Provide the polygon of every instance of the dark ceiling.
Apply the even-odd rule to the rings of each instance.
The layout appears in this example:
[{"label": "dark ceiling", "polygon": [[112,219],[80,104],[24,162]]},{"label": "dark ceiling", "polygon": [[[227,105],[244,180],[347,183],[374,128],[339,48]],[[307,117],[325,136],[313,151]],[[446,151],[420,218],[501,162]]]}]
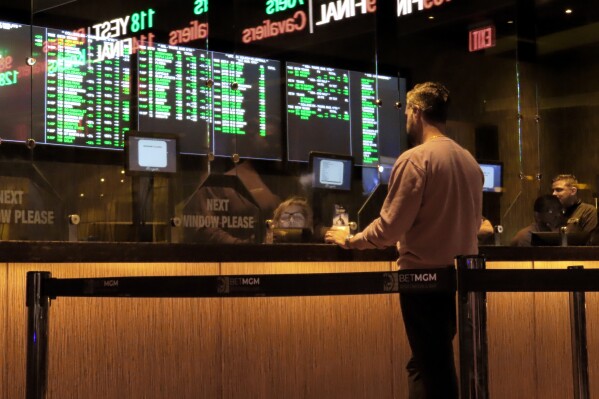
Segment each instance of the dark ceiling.
[{"label": "dark ceiling", "polygon": [[[266,17],[276,19],[277,15],[265,16],[264,1],[250,0],[210,0],[210,12],[200,17],[194,16],[189,5],[191,0],[153,0],[140,6],[139,2],[116,0],[16,0],[0,0],[0,18],[8,21],[71,30],[120,17],[150,6],[156,10],[162,25],[156,27],[158,40],[167,42],[169,30],[177,27],[189,19],[204,19],[210,26],[209,47],[214,50],[243,52],[249,55],[261,55],[266,57],[325,62],[334,67],[336,63],[351,64],[360,69],[370,69],[377,60],[383,68],[386,64],[396,65],[400,49],[406,54],[405,50],[408,46],[414,54],[420,47],[428,51],[451,50],[462,52],[467,50],[467,35],[469,29],[486,24],[495,24],[498,47],[489,54],[500,56],[502,51],[512,57],[516,41],[510,38],[517,37],[529,53],[529,59],[561,52],[595,47],[599,41],[599,8],[596,0],[518,0],[455,0],[442,6],[398,18],[395,14],[395,1],[378,1],[376,15],[358,18],[335,24],[333,28],[324,27],[315,35],[291,34],[249,45],[240,42],[243,27],[259,26]],[[320,4],[325,0],[314,0],[314,4]],[[289,18],[288,13],[279,18]],[[571,6],[572,13],[565,12]]]}]

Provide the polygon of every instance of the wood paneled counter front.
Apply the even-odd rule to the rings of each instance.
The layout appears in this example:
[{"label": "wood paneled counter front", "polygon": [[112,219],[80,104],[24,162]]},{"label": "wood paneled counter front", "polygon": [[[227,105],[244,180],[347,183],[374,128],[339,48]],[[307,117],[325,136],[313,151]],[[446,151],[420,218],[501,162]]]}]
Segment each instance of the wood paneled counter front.
[{"label": "wood paneled counter front", "polygon": [[[396,295],[265,298],[155,299],[119,298],[61,298],[51,301],[48,398],[287,398],[407,398],[405,367],[409,354]],[[178,244],[0,242],[0,297],[5,308],[0,314],[0,339],[4,347],[0,372],[0,398],[24,398],[26,331],[25,278],[27,271],[50,271],[55,278],[89,277],[318,273],[395,270],[396,251],[346,251],[330,245],[243,245],[235,246]],[[488,304],[490,395],[495,398],[573,398],[567,293],[489,293]],[[481,247],[487,258],[487,267],[516,269],[565,268],[571,265],[599,268],[599,247],[541,248]],[[587,293],[588,355],[592,397],[599,396],[599,294]]]}]

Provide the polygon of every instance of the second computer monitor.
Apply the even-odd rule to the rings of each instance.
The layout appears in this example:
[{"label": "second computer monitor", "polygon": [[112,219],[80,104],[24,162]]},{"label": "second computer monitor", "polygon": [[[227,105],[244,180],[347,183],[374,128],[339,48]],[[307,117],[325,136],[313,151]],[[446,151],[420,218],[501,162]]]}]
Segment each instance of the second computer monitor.
[{"label": "second computer monitor", "polygon": [[380,156],[397,157],[401,151],[400,139],[404,133],[405,117],[397,105],[405,102],[405,80],[397,78],[333,68],[287,62],[286,67],[287,124],[287,140],[288,160],[293,161],[308,161],[310,151],[328,152],[353,156],[356,165],[365,166],[376,166],[379,162]]},{"label": "second computer monitor", "polygon": [[312,185],[314,189],[336,190],[347,191],[351,190],[353,160],[351,156],[329,153],[311,152],[309,156],[310,166],[312,173],[313,183]]}]

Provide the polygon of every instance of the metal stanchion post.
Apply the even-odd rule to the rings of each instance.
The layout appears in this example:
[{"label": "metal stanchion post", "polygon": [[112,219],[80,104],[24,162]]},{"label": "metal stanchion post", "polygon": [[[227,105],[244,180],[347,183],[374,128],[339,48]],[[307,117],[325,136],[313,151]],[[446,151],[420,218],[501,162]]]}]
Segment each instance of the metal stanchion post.
[{"label": "metal stanchion post", "polygon": [[564,226],[560,228],[560,244],[563,248],[564,247],[568,246],[567,232],[567,228]]},{"label": "metal stanchion post", "polygon": [[[488,355],[486,321],[486,292],[463,292],[458,285],[458,299],[459,341],[460,365],[460,390],[462,399],[488,399]],[[485,259],[481,256],[462,256],[457,259],[458,267],[458,274],[469,269],[485,269]]]},{"label": "metal stanchion post", "polygon": [[28,308],[27,358],[26,389],[26,399],[42,399],[46,397],[47,379],[47,374],[48,328],[49,297],[43,295],[42,285],[44,280],[51,277],[51,273],[47,272],[27,272],[27,281],[26,304]]},{"label": "metal stanchion post", "polygon": [[182,221],[180,217],[172,217],[170,220],[170,242],[173,243],[179,243],[182,241],[181,237],[182,233],[181,229]]},{"label": "metal stanchion post", "polygon": [[[571,342],[572,354],[573,375],[574,395],[574,399],[587,399],[590,397],[588,368],[587,343],[586,327],[585,296],[585,292],[571,292],[569,297],[570,309]],[[583,269],[583,266],[569,266],[568,269],[576,270]]]},{"label": "metal stanchion post", "polygon": [[74,242],[78,241],[78,225],[80,222],[80,218],[78,214],[72,214],[68,216],[68,239],[70,242]]},{"label": "metal stanchion post", "polygon": [[493,233],[494,239],[494,245],[496,246],[500,246],[501,244],[501,235],[503,232],[503,226],[501,225],[497,225],[495,226],[494,227],[494,235]]}]

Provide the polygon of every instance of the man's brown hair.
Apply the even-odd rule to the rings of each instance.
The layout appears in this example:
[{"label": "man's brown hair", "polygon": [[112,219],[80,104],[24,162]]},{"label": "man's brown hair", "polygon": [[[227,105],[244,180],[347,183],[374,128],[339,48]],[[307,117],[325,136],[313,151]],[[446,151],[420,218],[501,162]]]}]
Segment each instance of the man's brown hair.
[{"label": "man's brown hair", "polygon": [[441,123],[445,123],[447,119],[449,96],[449,91],[443,84],[435,82],[425,82],[414,86],[414,88],[407,93],[407,100],[408,106],[413,106],[420,109],[428,121]]},{"label": "man's brown hair", "polygon": [[566,185],[570,187],[577,187],[578,183],[578,181],[576,177],[572,174],[560,174],[555,177],[554,177],[552,181],[554,182],[559,181],[565,181]]}]

